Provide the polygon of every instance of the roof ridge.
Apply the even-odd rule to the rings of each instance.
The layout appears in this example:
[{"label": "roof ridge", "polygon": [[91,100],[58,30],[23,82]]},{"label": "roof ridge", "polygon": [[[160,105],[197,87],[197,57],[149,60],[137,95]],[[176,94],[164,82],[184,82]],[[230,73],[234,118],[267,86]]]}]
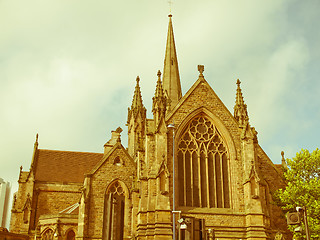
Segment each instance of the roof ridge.
[{"label": "roof ridge", "polygon": [[75,153],[79,153],[94,154],[99,154],[103,155],[103,153],[91,152],[76,151],[68,150],[60,150],[44,149],[37,149],[40,151],[46,151],[50,152],[48,151],[55,152],[64,152]]}]

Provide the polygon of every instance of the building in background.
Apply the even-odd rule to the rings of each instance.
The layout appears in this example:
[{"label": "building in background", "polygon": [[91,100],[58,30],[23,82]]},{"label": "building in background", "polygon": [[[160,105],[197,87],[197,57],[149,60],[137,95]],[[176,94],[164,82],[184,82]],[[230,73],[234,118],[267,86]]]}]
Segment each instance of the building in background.
[{"label": "building in background", "polygon": [[272,204],[272,192],[284,186],[282,175],[282,165],[274,165],[259,144],[256,130],[250,125],[247,109],[242,93],[239,79],[236,83],[236,100],[232,115],[216,94],[204,77],[204,66],[198,65],[199,76],[186,94],[182,95],[180,77],[171,16],[170,14],[163,73],[159,71],[155,77],[155,90],[152,108],[153,117],[148,120],[142,99],[139,76],[137,77],[131,106],[128,110],[127,122],[128,130],[128,148],[124,148],[121,142],[121,127],[112,132],[111,139],[105,143],[103,153],[74,152],[39,149],[37,135],[31,165],[28,171],[20,170],[18,191],[14,197],[10,230],[15,233],[26,234],[35,239],[104,239],[108,240],[123,239],[172,239],[174,231],[178,239],[218,239],[267,240],[282,236],[288,236],[286,221],[280,208]]},{"label": "building in background", "polygon": [[8,216],[9,204],[10,193],[11,187],[9,182],[5,182],[1,177],[0,180],[0,227],[6,227],[7,221]]}]

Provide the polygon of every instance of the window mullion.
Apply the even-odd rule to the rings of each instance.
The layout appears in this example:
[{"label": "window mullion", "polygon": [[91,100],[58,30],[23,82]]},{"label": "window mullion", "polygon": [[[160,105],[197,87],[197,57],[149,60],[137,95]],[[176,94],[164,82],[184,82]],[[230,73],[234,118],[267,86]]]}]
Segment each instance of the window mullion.
[{"label": "window mullion", "polygon": [[208,160],[209,162],[208,156],[208,152],[207,148],[204,148],[205,150],[206,170],[206,174],[207,190],[206,188],[207,196],[207,207],[211,207],[210,204],[210,194],[209,187],[210,189],[209,176],[209,167]]},{"label": "window mullion", "polygon": [[224,198],[225,198],[224,187],[223,170],[223,157],[219,152],[220,158],[220,164],[221,168],[220,166],[221,178],[221,185],[222,201],[222,205],[223,209],[225,207],[225,203]]},{"label": "window mullion", "polygon": [[196,152],[198,152],[197,156],[198,160],[198,176],[199,192],[199,203],[200,207],[203,207],[202,204],[201,186],[201,166],[200,162],[201,158],[200,160],[201,150],[201,143],[199,147],[198,146],[198,151]]}]

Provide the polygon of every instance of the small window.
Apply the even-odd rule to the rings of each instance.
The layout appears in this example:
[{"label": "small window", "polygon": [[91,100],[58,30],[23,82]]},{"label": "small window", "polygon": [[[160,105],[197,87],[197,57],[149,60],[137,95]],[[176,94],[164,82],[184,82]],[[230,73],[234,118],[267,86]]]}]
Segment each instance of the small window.
[{"label": "small window", "polygon": [[117,166],[122,166],[122,162],[120,158],[121,157],[116,157],[114,160],[113,164]]}]

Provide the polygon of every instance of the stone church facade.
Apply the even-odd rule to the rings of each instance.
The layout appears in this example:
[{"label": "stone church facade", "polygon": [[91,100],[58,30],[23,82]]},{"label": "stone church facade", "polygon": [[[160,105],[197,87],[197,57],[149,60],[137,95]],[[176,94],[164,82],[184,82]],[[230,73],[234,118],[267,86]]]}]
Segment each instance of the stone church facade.
[{"label": "stone church facade", "polygon": [[247,108],[243,98],[239,79],[237,82],[236,101],[232,115],[204,78],[204,66],[198,65],[199,77],[188,91],[182,95],[173,31],[171,14],[170,14],[163,74],[158,72],[152,108],[153,118],[148,120],[141,96],[138,76],[131,106],[128,110],[127,124],[128,128],[128,149],[124,148],[121,142],[121,127],[112,132],[111,138],[104,146],[104,153],[71,152],[39,149],[37,135],[30,171],[20,170],[18,191],[14,197],[10,230],[15,233],[26,234],[35,239],[76,239],[118,239],[173,239],[173,231],[177,239],[245,239],[249,240],[284,239],[287,235],[286,221],[280,209],[272,203],[271,193],[283,185],[281,165],[274,165],[259,145],[256,130],[250,126]]}]

